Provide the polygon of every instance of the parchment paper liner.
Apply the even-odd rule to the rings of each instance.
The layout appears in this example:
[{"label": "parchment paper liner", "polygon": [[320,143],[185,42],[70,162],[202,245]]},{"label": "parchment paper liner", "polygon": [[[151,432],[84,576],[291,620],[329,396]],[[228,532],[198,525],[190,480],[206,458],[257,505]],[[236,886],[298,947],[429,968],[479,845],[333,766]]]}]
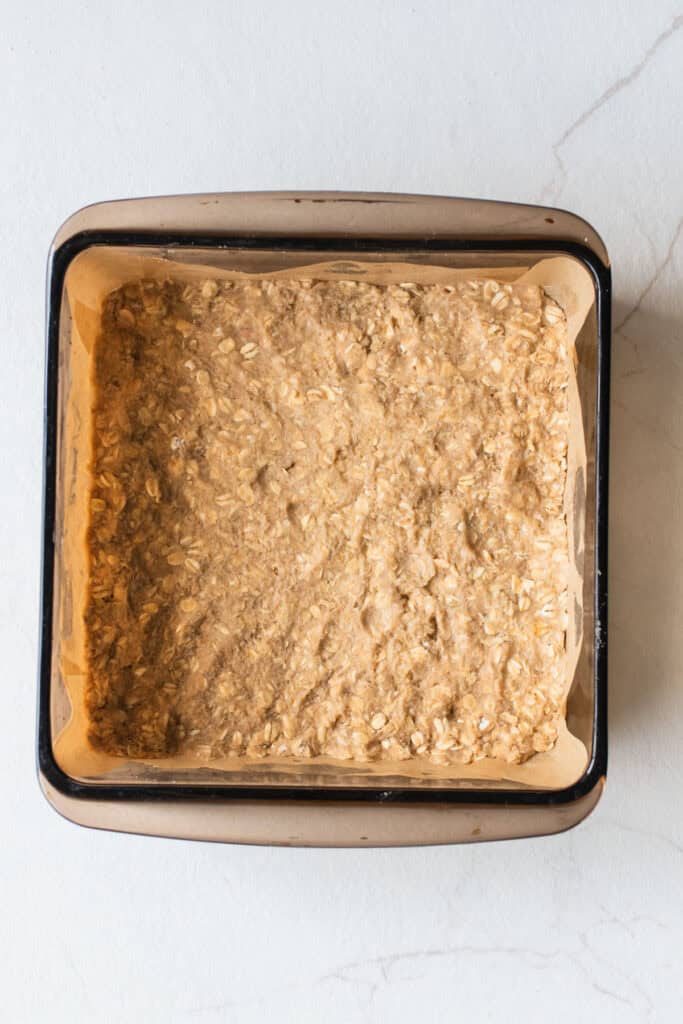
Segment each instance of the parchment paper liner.
[{"label": "parchment paper liner", "polygon": [[[58,493],[64,496],[56,527],[56,577],[53,658],[53,726],[55,756],[62,770],[76,778],[113,777],[120,780],[152,782],[159,768],[167,782],[169,773],[181,773],[186,782],[189,772],[214,783],[219,775],[226,784],[236,772],[241,782],[272,784],[275,777],[283,784],[319,784],[325,776],[335,785],[358,784],[364,779],[375,785],[389,776],[399,784],[425,782],[447,786],[482,780],[498,786],[505,782],[537,788],[561,788],[576,782],[586,767],[588,755],[584,744],[571,734],[563,721],[555,747],[517,766],[491,757],[469,765],[438,766],[417,758],[399,762],[358,763],[319,757],[308,759],[224,759],[205,762],[184,756],[131,762],[96,751],[88,744],[84,696],[87,677],[83,613],[87,590],[87,555],[85,539],[88,521],[89,468],[92,452],[92,354],[99,330],[102,305],[107,295],[125,282],[143,277],[187,281],[277,278],[358,279],[380,284],[408,281],[426,284],[447,284],[458,280],[488,278],[541,285],[566,311],[570,352],[595,298],[593,281],[584,266],[570,257],[543,259],[527,266],[472,269],[458,269],[409,263],[327,262],[263,273],[227,270],[211,264],[210,250],[201,254],[202,263],[187,263],[150,255],[136,248],[93,247],[76,256],[66,275],[65,289],[71,314],[71,336],[62,335],[60,347],[60,460],[58,470]],[[574,677],[582,642],[585,508],[574,500],[578,480],[585,481],[586,450],[576,373],[571,373],[568,393],[570,422],[565,510],[567,518],[570,556],[565,703]]]}]

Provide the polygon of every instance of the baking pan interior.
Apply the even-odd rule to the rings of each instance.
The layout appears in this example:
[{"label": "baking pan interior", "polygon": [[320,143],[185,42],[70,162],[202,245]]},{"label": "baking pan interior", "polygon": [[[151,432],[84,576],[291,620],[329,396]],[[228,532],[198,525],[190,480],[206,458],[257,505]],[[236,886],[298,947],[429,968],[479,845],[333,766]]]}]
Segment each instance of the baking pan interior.
[{"label": "baking pan interior", "polygon": [[580,551],[575,552],[583,573],[582,634],[577,665],[567,702],[567,729],[585,747],[584,763],[559,772],[535,771],[535,758],[509,773],[492,772],[483,761],[466,773],[415,759],[406,762],[365,764],[290,759],[282,763],[243,759],[218,765],[174,760],[136,761],[99,755],[89,747],[82,698],[86,678],[82,613],[86,582],[85,538],[90,446],[89,404],[92,392],[92,346],[81,342],[97,328],[99,298],[92,293],[93,281],[110,290],[135,276],[145,276],[144,267],[153,263],[163,267],[206,267],[257,274],[288,271],[318,263],[333,263],[340,278],[361,273],[358,264],[382,267],[389,263],[408,263],[421,268],[421,280],[429,282],[431,268],[480,271],[484,267],[503,279],[513,279],[540,261],[559,255],[557,251],[459,250],[457,246],[425,249],[413,246],[339,243],[311,246],[301,241],[254,246],[240,241],[213,245],[97,245],[82,249],[67,268],[59,309],[57,367],[57,415],[47,429],[56,431],[57,460],[55,502],[53,617],[49,706],[53,751],[58,765],[68,776],[81,782],[116,785],[125,784],[353,788],[523,789],[562,788],[577,780],[591,757],[595,730],[595,575],[598,321],[594,303],[576,340],[578,386],[587,456],[585,473],[579,474],[574,493],[577,521],[581,521]]}]

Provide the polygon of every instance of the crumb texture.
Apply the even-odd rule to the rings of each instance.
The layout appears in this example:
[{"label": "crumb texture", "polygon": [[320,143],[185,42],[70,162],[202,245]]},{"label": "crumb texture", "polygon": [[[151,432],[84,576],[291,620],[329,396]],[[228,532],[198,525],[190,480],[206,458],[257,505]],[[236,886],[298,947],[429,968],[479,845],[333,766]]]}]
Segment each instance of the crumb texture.
[{"label": "crumb texture", "polygon": [[564,313],[539,289],[479,280],[451,286],[378,286],[352,281],[267,281],[220,283],[209,280],[197,285],[143,281],[126,284],[108,298],[95,355],[94,451],[88,539],[90,579],[86,616],[89,668],[86,698],[92,744],[113,754],[146,758],[184,753],[200,758],[317,756],[366,762],[418,758],[439,764],[466,763],[492,755],[516,763],[553,746],[563,711],[568,550],[563,508],[568,434],[567,388],[570,369]]}]

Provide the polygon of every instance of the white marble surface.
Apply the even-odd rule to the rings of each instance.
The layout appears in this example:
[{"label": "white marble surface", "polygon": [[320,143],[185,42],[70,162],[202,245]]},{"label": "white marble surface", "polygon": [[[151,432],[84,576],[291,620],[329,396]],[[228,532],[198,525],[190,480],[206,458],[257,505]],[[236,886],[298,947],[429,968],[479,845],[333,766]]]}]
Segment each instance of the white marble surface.
[{"label": "white marble surface", "polygon": [[[0,633],[4,657],[0,803],[0,1006],[7,1022],[78,1021],[135,1022],[351,1022],[428,1020],[663,1022],[680,1020],[683,931],[682,669],[683,321],[683,11],[679,2],[366,3],[42,3],[35,1],[4,8],[0,64],[1,162],[0,331]],[[37,791],[33,763],[40,510],[44,258],[58,222],[84,203],[124,195],[239,188],[348,188],[445,193],[554,203],[581,212],[603,233],[614,263],[617,329],[614,341],[611,547],[611,758],[607,793],[592,819],[560,837],[487,846],[357,852],[250,849],[144,839],[83,831],[57,818]]]}]

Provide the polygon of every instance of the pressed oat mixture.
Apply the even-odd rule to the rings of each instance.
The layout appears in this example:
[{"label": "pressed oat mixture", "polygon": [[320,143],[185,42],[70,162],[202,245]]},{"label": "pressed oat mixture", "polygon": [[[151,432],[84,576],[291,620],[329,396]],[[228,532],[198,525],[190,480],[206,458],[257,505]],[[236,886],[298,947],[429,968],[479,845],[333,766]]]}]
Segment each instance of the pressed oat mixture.
[{"label": "pressed oat mixture", "polygon": [[553,746],[563,711],[568,553],[563,501],[566,474],[568,354],[564,313],[539,289],[479,281],[450,286],[381,286],[343,281],[218,283],[207,279],[202,285],[137,281],[114,292],[106,303],[95,363],[94,455],[89,542],[91,579],[86,617],[90,668],[87,699],[93,745],[110,753],[142,757],[182,753],[202,757],[329,757],[361,761],[417,757],[444,764],[497,756],[516,763]]}]

